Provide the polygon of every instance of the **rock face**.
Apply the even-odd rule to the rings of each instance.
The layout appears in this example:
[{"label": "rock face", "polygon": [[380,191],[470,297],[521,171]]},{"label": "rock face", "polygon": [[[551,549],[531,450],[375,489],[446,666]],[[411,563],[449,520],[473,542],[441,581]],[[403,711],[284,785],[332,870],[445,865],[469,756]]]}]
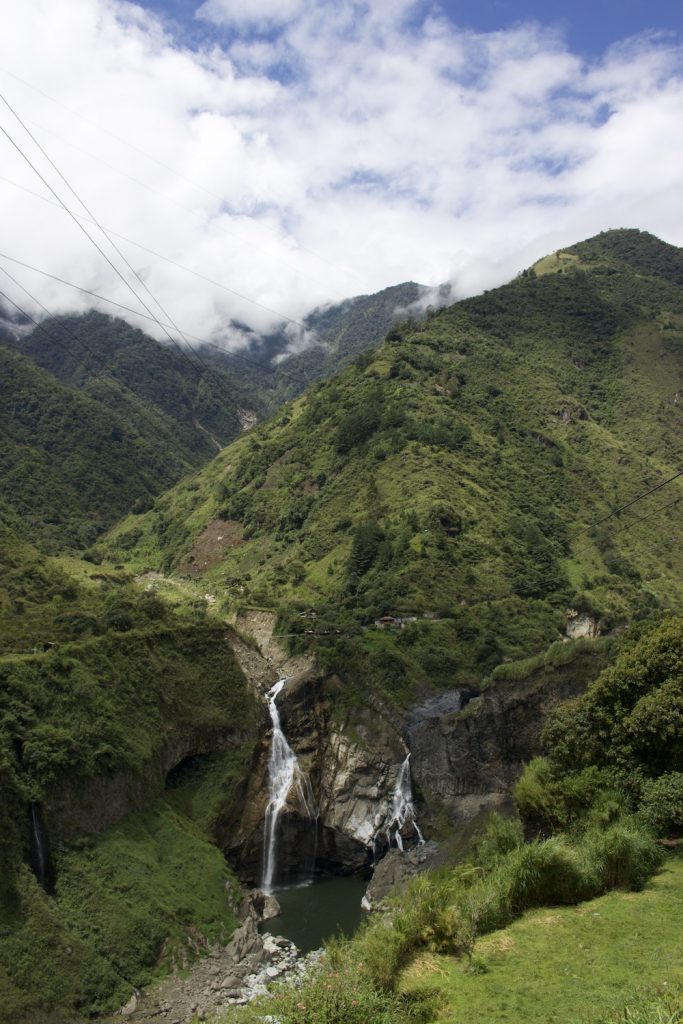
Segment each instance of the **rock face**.
[{"label": "rock face", "polygon": [[60,841],[68,841],[83,834],[99,832],[120,820],[124,815],[148,807],[164,790],[168,774],[186,759],[229,749],[240,744],[244,738],[239,728],[207,728],[202,730],[191,730],[166,743],[157,756],[139,772],[121,771],[111,776],[95,776],[88,780],[80,779],[72,783],[63,779],[49,791],[45,807],[46,822],[51,833],[57,836]]},{"label": "rock face", "polygon": [[586,613],[580,613],[573,609],[568,612],[568,620],[566,630],[567,639],[571,639],[586,638],[593,639],[599,636],[601,631],[599,622],[596,618]]},{"label": "rock face", "polygon": [[583,691],[588,681],[604,667],[604,657],[597,652],[584,652],[568,665],[540,669],[523,680],[494,682],[481,695],[473,697],[459,710],[440,715],[414,714],[409,724],[408,740],[412,753],[412,769],[415,788],[433,813],[440,810],[453,822],[464,824],[484,810],[496,808],[505,803],[524,765],[539,753],[539,736],[547,714],[558,703]]},{"label": "rock face", "polygon": [[426,870],[433,865],[438,853],[437,844],[430,842],[411,850],[403,852],[398,849],[391,849],[377,864],[362,903],[363,909],[367,911],[377,910],[382,901],[391,892],[399,888],[415,875]]},{"label": "rock face", "polygon": [[[365,709],[358,711],[344,729],[334,721],[331,695],[341,684],[335,677],[322,678],[314,669],[289,679],[278,700],[282,727],[303,771],[310,781],[318,813],[317,823],[303,817],[294,787],[279,823],[278,861],[280,878],[295,878],[312,845],[315,870],[336,873],[352,873],[368,870],[373,858],[373,839],[384,820],[405,752],[400,730],[387,716]],[[265,807],[268,799],[268,764],[270,737],[266,734],[254,762],[240,830],[229,851],[245,878],[257,883],[260,878]]]},{"label": "rock face", "polygon": [[[304,815],[294,785],[278,823],[278,882],[301,878],[302,865],[318,872],[363,873],[385,854],[388,844],[385,832],[388,810],[408,749],[419,822],[445,818],[456,825],[465,825],[483,812],[509,803],[512,788],[525,763],[538,754],[540,730],[549,711],[559,702],[581,692],[604,665],[604,655],[588,649],[579,653],[572,663],[555,668],[547,665],[519,681],[496,680],[482,693],[473,687],[443,692],[423,700],[403,717],[375,701],[371,706],[352,710],[344,721],[335,710],[335,695],[344,685],[335,675],[323,677],[311,663],[300,665],[290,662],[288,679],[277,700],[282,730],[311,786],[318,813],[317,821]],[[225,845],[230,857],[248,882],[259,885],[262,869],[263,826],[268,796],[268,765],[271,735],[267,730],[255,752],[240,828]],[[285,675],[275,659],[282,655],[270,635],[274,621],[270,613],[256,613],[248,624],[257,643],[241,656],[244,669],[249,658],[263,661],[254,676],[264,698],[274,674]],[[411,830],[408,846],[417,841]]]}]

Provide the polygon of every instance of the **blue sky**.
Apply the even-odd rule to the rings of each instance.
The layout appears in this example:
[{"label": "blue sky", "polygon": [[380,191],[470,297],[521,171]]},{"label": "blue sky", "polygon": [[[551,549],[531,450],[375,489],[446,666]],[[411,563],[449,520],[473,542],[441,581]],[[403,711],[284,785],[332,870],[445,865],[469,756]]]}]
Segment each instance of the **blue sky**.
[{"label": "blue sky", "polygon": [[479,0],[448,0],[442,5],[452,20],[464,27],[470,27],[479,31],[492,31],[509,28],[521,20],[532,20],[560,29],[573,51],[588,55],[597,55],[616,42],[646,31],[667,31],[680,32],[683,27],[683,5],[675,0],[569,0],[561,4],[540,0]]},{"label": "blue sky", "polygon": [[[524,21],[535,21],[561,33],[573,51],[588,56],[596,56],[615,43],[644,32],[682,33],[683,29],[683,4],[678,0],[573,0],[560,4],[537,0],[445,0],[439,5],[455,25],[480,32],[489,32],[508,29]],[[194,18],[199,5],[185,0],[148,0],[141,5],[173,20],[182,27],[185,39],[199,42],[216,36],[216,27]]]},{"label": "blue sky", "polygon": [[[280,313],[299,321],[311,307],[411,279],[434,287],[448,280],[458,297],[500,284],[543,255],[610,227],[640,227],[683,246],[683,41],[680,4],[635,0],[576,0],[562,4],[446,0],[445,6],[409,0],[215,0],[151,0],[143,7],[121,0],[35,0],[17,7],[0,35],[0,80],[4,93],[89,205],[112,232],[178,324],[191,333],[239,345],[231,319],[267,331]],[[130,302],[121,285],[10,145],[3,143],[0,205],[6,253],[115,300]],[[51,310],[85,308],[88,300],[32,271],[25,282]],[[52,178],[39,151],[22,135],[30,156]],[[292,346],[306,342],[293,326]]]}]

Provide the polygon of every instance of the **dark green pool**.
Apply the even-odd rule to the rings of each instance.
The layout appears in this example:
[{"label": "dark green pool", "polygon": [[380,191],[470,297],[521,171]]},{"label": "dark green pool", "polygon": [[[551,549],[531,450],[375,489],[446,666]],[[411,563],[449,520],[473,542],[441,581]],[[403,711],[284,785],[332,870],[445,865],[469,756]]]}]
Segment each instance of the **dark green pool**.
[{"label": "dark green pool", "polygon": [[333,877],[320,879],[309,883],[278,888],[273,891],[282,909],[281,915],[263,923],[261,930],[286,937],[295,943],[303,953],[320,947],[324,940],[340,933],[350,936],[359,924],[364,914],[361,908],[361,900],[368,882],[349,877]]}]

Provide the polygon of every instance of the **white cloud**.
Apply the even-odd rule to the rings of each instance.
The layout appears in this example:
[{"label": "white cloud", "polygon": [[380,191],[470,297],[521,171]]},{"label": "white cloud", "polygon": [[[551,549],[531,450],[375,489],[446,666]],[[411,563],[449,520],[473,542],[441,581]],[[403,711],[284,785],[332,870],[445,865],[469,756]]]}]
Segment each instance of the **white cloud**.
[{"label": "white cloud", "polygon": [[[533,24],[491,34],[463,33],[434,8],[427,13],[408,0],[339,1],[256,0],[248,5],[210,0],[197,13],[218,26],[202,51],[185,50],[149,12],[118,0],[35,1],[18,6],[0,38],[0,88],[104,225],[166,257],[165,261],[125,241],[120,246],[176,321],[198,336],[224,336],[231,317],[263,330],[275,322],[274,309],[297,321],[313,306],[409,279],[433,285],[450,278],[458,296],[501,283],[543,253],[611,226],[637,226],[683,244],[683,137],[683,65],[681,49],[670,40],[649,35],[614,48],[590,66],[566,49],[560,37]],[[125,303],[136,301],[62,211],[0,180],[4,252]],[[12,271],[51,309],[64,310],[87,304],[62,286],[17,269]],[[2,135],[2,176],[50,198],[41,182]],[[73,208],[78,207],[7,110],[1,110],[0,121]],[[0,287],[30,307],[27,299],[0,276]],[[201,276],[192,276],[167,261],[185,265]]]}]

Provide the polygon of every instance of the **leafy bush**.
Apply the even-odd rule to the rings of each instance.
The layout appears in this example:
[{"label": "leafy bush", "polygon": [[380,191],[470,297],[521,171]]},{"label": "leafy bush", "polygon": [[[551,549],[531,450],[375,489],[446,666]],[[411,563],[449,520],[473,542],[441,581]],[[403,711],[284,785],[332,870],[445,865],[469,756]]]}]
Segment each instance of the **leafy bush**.
[{"label": "leafy bush", "polygon": [[664,774],[655,779],[645,781],[642,786],[640,805],[640,813],[643,818],[658,835],[680,834],[683,829],[683,772],[673,772]]}]

